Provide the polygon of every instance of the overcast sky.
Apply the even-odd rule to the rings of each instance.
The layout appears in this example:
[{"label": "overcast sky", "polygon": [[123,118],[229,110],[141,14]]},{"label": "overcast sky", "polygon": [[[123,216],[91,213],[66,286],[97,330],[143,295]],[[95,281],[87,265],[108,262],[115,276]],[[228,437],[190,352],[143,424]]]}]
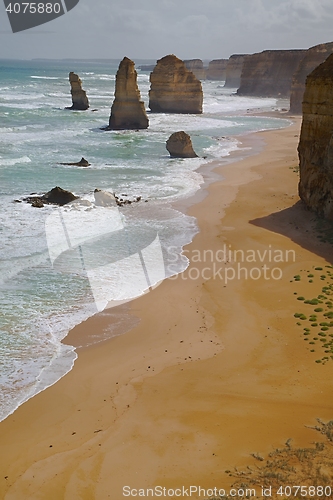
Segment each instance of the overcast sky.
[{"label": "overcast sky", "polygon": [[75,8],[65,15],[40,27],[16,34],[12,34],[3,1],[0,0],[0,58],[121,58],[125,55],[133,59],[143,58],[157,59],[172,52],[182,59],[189,58],[199,58],[203,59],[226,58],[235,53],[251,53],[269,49],[305,48],[321,43],[333,40],[333,0],[81,0]]}]

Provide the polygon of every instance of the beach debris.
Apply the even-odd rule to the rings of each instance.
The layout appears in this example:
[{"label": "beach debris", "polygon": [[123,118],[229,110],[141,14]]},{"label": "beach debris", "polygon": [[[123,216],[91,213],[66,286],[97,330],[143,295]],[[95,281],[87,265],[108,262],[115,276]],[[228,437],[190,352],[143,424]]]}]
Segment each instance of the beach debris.
[{"label": "beach debris", "polygon": [[82,88],[82,84],[81,80],[78,75],[73,72],[69,72],[69,80],[71,87],[72,103],[72,107],[66,107],[66,109],[75,110],[87,110],[89,107],[89,101],[87,97],[86,93]]},{"label": "beach debris", "polygon": [[189,135],[183,131],[179,131],[172,134],[169,138],[166,143],[166,148],[170,154],[171,157],[176,158],[194,158],[198,156],[193,149],[192,143],[191,139]]},{"label": "beach debris", "polygon": [[203,94],[201,83],[191,71],[187,69],[183,61],[173,55],[168,55],[157,61],[157,64],[150,76],[151,87],[149,93],[149,107],[153,113],[171,113],[202,114]]},{"label": "beach debris", "polygon": [[64,162],[59,163],[60,165],[71,166],[87,167],[91,165],[83,156],[79,162],[75,162],[63,163]]},{"label": "beach debris", "polygon": [[106,130],[136,130],[148,128],[149,122],[143,101],[141,101],[140,92],[137,83],[137,74],[134,62],[125,56],[120,64],[116,75],[115,92],[115,98],[111,108],[111,113],[109,121],[109,125]]}]

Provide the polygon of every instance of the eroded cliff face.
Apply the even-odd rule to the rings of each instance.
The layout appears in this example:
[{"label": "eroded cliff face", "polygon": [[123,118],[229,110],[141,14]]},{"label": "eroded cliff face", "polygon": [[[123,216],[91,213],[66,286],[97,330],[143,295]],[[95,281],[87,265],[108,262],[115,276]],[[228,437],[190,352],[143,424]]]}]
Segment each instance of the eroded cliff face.
[{"label": "eroded cliff face", "polygon": [[137,83],[137,74],[133,61],[126,57],[121,62],[116,75],[115,94],[115,98],[111,110],[111,114],[109,122],[109,129],[116,130],[146,129],[148,127],[149,123],[144,104],[140,99],[140,94]]},{"label": "eroded cliff face", "polygon": [[303,103],[303,119],[300,140],[298,148],[300,165],[299,195],[308,207],[329,220],[333,220],[333,53],[307,77]]},{"label": "eroded cliff face", "polygon": [[232,88],[236,88],[238,89],[240,85],[241,77],[244,61],[247,55],[241,54],[235,54],[229,57],[226,69],[226,76],[225,87]]},{"label": "eroded cliff face", "polygon": [[293,76],[291,89],[290,104],[290,112],[296,114],[302,114],[302,105],[305,88],[306,77],[329,56],[333,51],[333,42],[330,43],[322,44],[312,47],[307,50],[303,58],[300,62],[298,68]]},{"label": "eroded cliff face", "polygon": [[207,79],[209,80],[224,81],[226,80],[226,70],[228,62],[228,60],[226,59],[219,59],[217,60],[213,60],[209,62],[209,65],[207,71]]},{"label": "eroded cliff face", "polygon": [[187,69],[191,71],[196,77],[197,79],[201,80],[205,80],[206,78],[206,70],[204,67],[203,61],[200,59],[194,59],[190,60],[185,60],[183,61]]},{"label": "eroded cliff face", "polygon": [[69,80],[71,87],[72,103],[71,107],[66,109],[81,110],[87,110],[89,107],[89,101],[87,97],[86,93],[82,88],[82,84],[81,80],[78,75],[73,72],[69,72]]},{"label": "eroded cliff face", "polygon": [[168,55],[157,61],[157,64],[150,76],[151,88],[149,92],[149,106],[152,112],[177,113],[191,113],[198,114],[202,113],[203,93],[201,83],[192,72],[187,69],[183,61],[179,59],[174,55]]},{"label": "eroded cliff face", "polygon": [[292,77],[305,54],[305,50],[267,50],[260,53],[253,54],[246,57],[243,67],[240,86],[237,92],[238,95],[256,96],[265,97],[275,97],[288,98],[290,97]]}]

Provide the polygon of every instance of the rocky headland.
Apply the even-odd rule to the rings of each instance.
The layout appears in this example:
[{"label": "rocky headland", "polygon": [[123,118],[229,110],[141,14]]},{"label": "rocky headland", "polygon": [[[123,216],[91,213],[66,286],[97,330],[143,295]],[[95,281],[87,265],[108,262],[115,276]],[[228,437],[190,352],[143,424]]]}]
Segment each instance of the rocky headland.
[{"label": "rocky headland", "polygon": [[145,109],[144,102],[140,100],[140,94],[137,83],[137,71],[136,73],[134,62],[125,56],[120,64],[116,75],[115,92],[115,98],[111,110],[108,130],[127,130],[146,129],[149,125],[149,121]]},{"label": "rocky headland", "polygon": [[305,54],[305,50],[267,50],[259,53],[249,55],[245,58],[241,78],[240,86],[237,92],[237,95],[290,98],[292,77]]},{"label": "rocky headland", "polygon": [[302,105],[305,88],[306,78],[314,69],[327,59],[327,58],[333,51],[333,42],[317,45],[308,49],[299,64],[298,68],[294,74],[292,80],[290,100],[290,112],[294,114],[302,114]]},{"label": "rocky headland", "polygon": [[82,88],[82,84],[81,80],[78,75],[73,72],[69,72],[69,80],[71,87],[72,102],[72,106],[65,109],[78,110],[87,110],[89,107],[89,101],[85,91]]},{"label": "rocky headland", "polygon": [[225,87],[230,88],[239,88],[240,84],[244,61],[247,55],[241,54],[235,54],[229,57],[226,69],[226,76]]},{"label": "rocky headland", "polygon": [[204,67],[203,61],[200,59],[193,59],[189,60],[185,60],[183,61],[187,69],[188,69],[200,80],[205,80],[206,78],[206,70]]},{"label": "rocky headland", "polygon": [[213,60],[209,62],[209,65],[207,71],[207,76],[206,76],[208,80],[225,81],[226,79],[226,70],[228,62],[228,60],[226,59],[216,59],[218,60]]},{"label": "rocky headland", "polygon": [[308,207],[329,220],[333,220],[333,53],[307,77],[303,103],[303,117],[300,140],[298,148],[299,155],[300,169],[299,195]]},{"label": "rocky headland", "polygon": [[198,156],[194,151],[191,139],[189,135],[183,131],[179,131],[172,134],[169,138],[166,143],[166,147],[171,157],[176,158],[194,158]]},{"label": "rocky headland", "polygon": [[181,113],[198,114],[202,113],[203,93],[201,83],[192,72],[187,69],[183,61],[178,58],[174,55],[168,55],[157,61],[158,62],[150,76],[151,88],[149,92],[149,106],[152,112],[160,113]]}]

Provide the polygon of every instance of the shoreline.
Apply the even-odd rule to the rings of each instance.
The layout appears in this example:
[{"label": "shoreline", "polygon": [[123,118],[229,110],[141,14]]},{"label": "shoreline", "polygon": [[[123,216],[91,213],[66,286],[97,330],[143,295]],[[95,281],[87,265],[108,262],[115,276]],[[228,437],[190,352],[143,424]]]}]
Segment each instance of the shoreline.
[{"label": "shoreline", "polygon": [[[275,283],[261,279],[255,282],[232,281],[226,285],[213,277],[194,280],[180,278],[177,286],[168,278],[157,289],[131,302],[131,311],[141,319],[140,324],[125,334],[81,350],[73,370],[54,385],[28,401],[0,424],[2,478],[0,489],[5,498],[76,498],[79,490],[82,498],[121,498],[123,485],[140,488],[161,484],[171,488],[196,484],[209,488],[228,485],[225,469],[247,464],[251,452],[266,452],[293,436],[301,444],[309,443],[315,435],[303,425],[313,425],[316,417],[330,419],[333,406],[329,381],[333,373],[330,363],[323,366],[316,365],[295,328],[294,312],[298,308],[294,294],[295,284],[289,281],[306,264],[329,263],[329,248],[317,241],[310,241],[306,233],[311,227],[311,219],[297,201],[297,176],[288,168],[295,165],[297,140],[300,123],[298,119],[292,127],[259,133],[267,145],[261,153],[221,167],[222,180],[208,186],[208,194],[200,203],[189,208],[187,214],[197,216],[200,231],[186,248],[190,251],[209,249],[216,253],[226,244],[238,249],[245,248],[261,249],[268,245],[278,248],[295,250],[297,261],[283,263],[284,280]],[[101,319],[96,316],[74,329],[66,339],[72,344],[73,335],[83,335],[101,327]],[[201,273],[205,262],[196,264]],[[189,276],[191,265],[181,276]]]}]

